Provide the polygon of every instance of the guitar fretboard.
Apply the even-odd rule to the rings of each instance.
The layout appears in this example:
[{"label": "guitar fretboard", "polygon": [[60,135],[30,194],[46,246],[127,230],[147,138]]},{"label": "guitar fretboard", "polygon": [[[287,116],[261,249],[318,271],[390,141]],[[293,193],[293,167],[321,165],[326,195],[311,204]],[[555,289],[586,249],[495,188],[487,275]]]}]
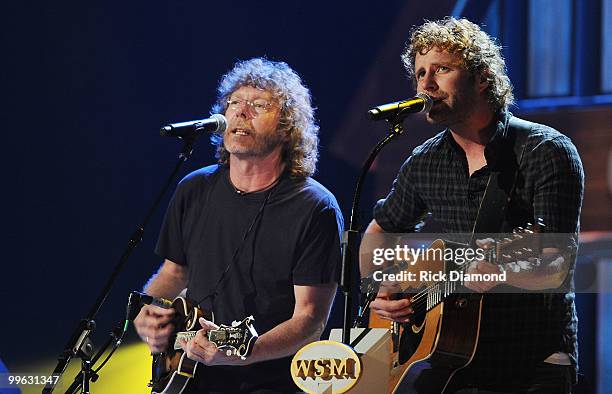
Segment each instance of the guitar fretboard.
[{"label": "guitar fretboard", "polygon": [[[243,336],[240,330],[232,330],[229,333],[223,330],[212,330],[207,333],[207,338],[218,346],[220,346],[225,343],[232,342],[237,342],[242,340]],[[197,331],[187,331],[183,332],[177,332],[174,345],[174,349],[177,350],[181,349],[179,341],[181,340],[188,341],[192,340],[196,336]]]},{"label": "guitar fretboard", "polygon": [[[456,292],[458,288],[464,286],[463,276],[459,281],[437,281],[433,284],[428,286],[413,296],[412,300],[416,307],[417,308],[424,308],[426,312],[428,312],[443,301],[447,297]],[[485,252],[483,260],[496,265],[501,264],[498,260],[499,246],[496,248],[490,249]],[[461,275],[466,273],[469,264],[466,263],[454,269]],[[516,240],[521,238],[518,234],[514,234],[514,238],[506,238],[506,244],[511,244]],[[528,252],[532,252],[532,249],[523,248],[523,251]],[[402,262],[405,264],[401,267],[407,266],[407,262]],[[530,231],[529,226],[527,231]]]},{"label": "guitar fretboard", "polygon": [[181,349],[181,347],[179,341],[181,340],[188,341],[192,340],[195,336],[197,332],[198,331],[188,331],[184,332],[177,332],[176,337],[174,345],[174,349],[177,350]]}]

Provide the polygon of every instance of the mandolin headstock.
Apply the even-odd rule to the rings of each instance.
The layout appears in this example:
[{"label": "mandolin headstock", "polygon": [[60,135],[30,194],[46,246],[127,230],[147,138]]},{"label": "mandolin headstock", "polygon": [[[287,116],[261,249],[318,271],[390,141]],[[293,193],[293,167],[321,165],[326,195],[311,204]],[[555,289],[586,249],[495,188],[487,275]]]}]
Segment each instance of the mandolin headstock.
[{"label": "mandolin headstock", "polygon": [[216,345],[219,349],[224,350],[228,356],[238,356],[245,360],[251,352],[258,335],[252,323],[254,319],[252,315],[240,321],[234,321],[231,326],[221,324],[218,329],[209,331],[208,335],[210,341]]}]

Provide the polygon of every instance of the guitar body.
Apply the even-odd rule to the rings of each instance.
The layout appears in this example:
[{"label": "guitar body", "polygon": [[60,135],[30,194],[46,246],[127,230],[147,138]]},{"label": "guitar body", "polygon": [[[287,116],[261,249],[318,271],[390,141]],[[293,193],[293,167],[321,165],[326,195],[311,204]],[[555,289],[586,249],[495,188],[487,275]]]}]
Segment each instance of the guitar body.
[{"label": "guitar body", "polygon": [[418,327],[412,326],[403,331],[400,341],[400,359],[409,355],[403,355],[402,351],[409,347],[404,345],[409,343],[413,344],[418,343],[415,350],[404,364],[406,367],[399,377],[393,393],[416,393],[433,394],[443,393],[455,373],[469,364],[475,352],[478,339],[482,301],[482,295],[476,294],[454,294],[428,312],[422,326]]},{"label": "guitar body", "polygon": [[168,347],[165,352],[161,353],[153,354],[152,375],[151,385],[153,394],[181,394],[189,382],[194,376],[197,368],[197,362],[187,358],[182,349],[175,349],[176,334],[180,332],[197,330],[201,328],[198,322],[199,317],[203,317],[208,320],[212,320],[211,316],[205,313],[196,305],[192,302],[182,297],[177,297],[173,302],[173,306],[175,313],[173,323],[175,327],[175,333],[170,337]]},{"label": "guitar body", "polygon": [[[483,298],[482,294],[457,291],[462,285],[436,278],[447,278],[441,274],[447,274],[453,271],[465,271],[467,266],[445,261],[434,252],[434,259],[429,260],[403,261],[399,263],[400,268],[418,279],[405,282],[397,286],[395,292],[410,295],[411,306],[414,311],[408,324],[391,323],[390,331],[392,340],[389,393],[398,393],[439,394],[445,391],[456,372],[465,367],[470,363],[475,353],[479,337]],[[519,227],[493,243],[484,256],[484,260],[490,263],[500,265],[518,261],[527,262],[533,257],[539,257],[542,246],[537,236],[545,225],[539,219],[537,225],[528,224],[525,228]],[[433,250],[458,249],[468,246],[449,241],[436,240],[427,248]],[[370,313],[370,327],[381,328],[389,328],[390,322],[381,319],[374,313]],[[429,276],[420,277],[420,271],[429,271]]]},{"label": "guitar body", "polygon": [[[411,296],[414,312],[411,322],[406,324],[392,323],[381,319],[374,313],[370,314],[370,327],[387,328],[391,325],[392,343],[391,353],[392,357],[388,392],[401,394],[405,393],[442,394],[455,373],[469,364],[475,352],[479,333],[482,299],[481,294],[450,294],[430,309],[423,304],[436,303],[436,299],[426,301],[416,295]],[[426,261],[431,272],[449,272],[449,267],[442,261]],[[414,281],[405,291],[415,291],[433,284],[431,282],[420,282]],[[445,248],[444,242],[437,239],[429,248]],[[420,270],[422,266],[418,262],[411,269],[415,271]]]},{"label": "guitar body", "polygon": [[161,357],[156,360],[154,355],[153,368],[160,367],[165,369],[160,376],[157,384],[153,386],[152,394],[179,394],[183,392],[189,382],[195,375],[198,363],[186,357],[184,353],[175,352],[173,357],[166,356],[164,361]]}]

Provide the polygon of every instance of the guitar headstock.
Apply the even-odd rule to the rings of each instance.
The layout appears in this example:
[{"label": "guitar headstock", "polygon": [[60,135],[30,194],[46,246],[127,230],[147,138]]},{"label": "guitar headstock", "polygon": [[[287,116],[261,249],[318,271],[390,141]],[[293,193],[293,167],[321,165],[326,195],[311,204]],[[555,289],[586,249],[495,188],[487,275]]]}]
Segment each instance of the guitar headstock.
[{"label": "guitar headstock", "polygon": [[513,230],[511,234],[507,234],[504,238],[498,240],[495,244],[495,260],[497,264],[503,264],[521,261],[527,261],[530,259],[537,258],[541,252],[541,238],[538,234],[542,233],[545,226],[540,218],[535,224],[529,223],[524,227],[518,227]]},{"label": "guitar headstock", "polygon": [[256,331],[252,324],[254,320],[253,316],[249,316],[241,321],[234,321],[231,326],[221,324],[218,329],[209,331],[208,335],[210,341],[216,345],[220,349],[225,350],[228,356],[234,355],[246,359],[251,352],[254,343],[258,336]]}]

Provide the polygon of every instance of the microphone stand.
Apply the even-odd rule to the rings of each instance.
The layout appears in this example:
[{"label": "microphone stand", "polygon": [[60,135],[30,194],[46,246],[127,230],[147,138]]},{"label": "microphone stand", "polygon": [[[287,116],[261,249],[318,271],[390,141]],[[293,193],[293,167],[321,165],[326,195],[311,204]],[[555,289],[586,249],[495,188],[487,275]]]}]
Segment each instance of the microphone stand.
[{"label": "microphone stand", "polygon": [[[177,163],[147,213],[142,223],[132,234],[124,250],[105,285],[86,317],[81,320],[65,346],[63,351],[58,357],[58,361],[52,375],[58,377],[46,384],[42,391],[43,394],[51,393],[73,357],[82,358],[81,372],[74,380],[80,380],[82,394],[89,394],[89,382],[97,380],[97,376],[92,369],[92,362],[96,361],[112,340],[108,342],[101,352],[92,359],[93,346],[89,338],[91,332],[95,330],[95,318],[101,307],[107,298],[113,285],[134,249],[141,241],[146,226],[172,183],[177,176],[181,167],[190,157],[193,151],[193,146],[198,134],[195,132],[191,135],[180,137],[184,144]],[[76,389],[73,384],[69,390]]]},{"label": "microphone stand", "polygon": [[98,360],[106,351],[111,344],[115,343],[122,338],[127,327],[123,328],[121,322],[111,331],[110,336],[95,356],[91,357],[93,350],[93,346],[90,344],[86,350],[82,350],[83,355],[78,356],[82,359],[81,370],[75,377],[73,382],[65,392],[65,394],[70,394],[75,393],[80,389],[82,393],[89,393],[89,382],[96,382],[100,376],[96,373],[100,368],[94,371],[92,368]]},{"label": "microphone stand", "polygon": [[[349,225],[349,229],[343,233],[342,245],[342,271],[340,285],[345,298],[343,327],[342,334],[342,342],[347,345],[350,345],[350,332],[352,317],[352,298],[351,294],[352,274],[352,270],[358,263],[359,228],[357,214],[358,207],[361,196],[362,187],[366,176],[373,162],[384,146],[404,132],[403,121],[408,112],[399,111],[395,116],[387,120],[390,125],[390,131],[373,149],[364,164],[355,189],[352,204]],[[364,308],[360,308],[360,312],[354,327],[358,327],[361,323],[361,319],[363,318]],[[369,306],[369,302],[365,305]]]}]

